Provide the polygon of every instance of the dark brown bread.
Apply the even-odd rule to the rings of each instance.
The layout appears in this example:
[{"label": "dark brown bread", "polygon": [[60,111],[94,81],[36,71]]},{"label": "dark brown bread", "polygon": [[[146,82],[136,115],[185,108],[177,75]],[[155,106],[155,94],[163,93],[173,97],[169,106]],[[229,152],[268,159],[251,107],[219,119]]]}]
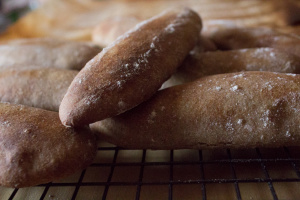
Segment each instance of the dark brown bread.
[{"label": "dark brown bread", "polygon": [[212,75],[217,74],[237,72],[246,71],[265,71],[285,73],[300,73],[300,57],[290,53],[283,51],[279,49],[269,48],[251,48],[249,49],[243,49],[224,51],[204,52],[200,52],[190,53],[187,57],[183,63],[181,67],[178,68],[176,73],[172,75],[170,79],[163,84],[164,88],[192,81],[204,76]]},{"label": "dark brown bread", "polygon": [[105,118],[114,116],[132,108],[151,97],[181,64],[188,53],[194,47],[198,40],[201,27],[201,20],[198,14],[187,8],[181,9],[172,9],[139,24],[133,29],[125,34],[91,60],[75,78],[62,101],[59,112],[62,123],[67,126],[80,126],[95,122]]},{"label": "dark brown bread", "polygon": [[118,116],[92,124],[91,128],[103,139],[122,147],[138,149],[172,149],[193,148],[197,149],[208,148],[239,148],[291,146],[300,144],[300,75],[292,74],[284,74],[268,72],[242,72],[240,73],[223,74],[204,77],[193,82],[165,89],[158,92],[149,100],[129,111]]},{"label": "dark brown bread", "polygon": [[254,28],[227,28],[218,30],[210,36],[215,43],[219,49],[225,50],[242,49],[247,48],[270,47],[275,48],[294,54],[299,57],[300,53],[300,40],[299,36],[294,34],[284,33],[278,29],[278,30],[270,28],[262,27],[258,27]]},{"label": "dark brown bread", "polygon": [[27,39],[13,40],[0,45],[0,71],[8,69],[12,66],[19,66],[19,68],[25,68],[33,65],[38,66],[41,68],[49,67],[54,68],[68,69],[79,70],[83,68],[86,63],[101,51],[101,49],[93,47],[87,43],[61,40],[48,38],[34,38],[32,39]]},{"label": "dark brown bread", "polygon": [[77,75],[78,71],[72,70],[55,69],[45,68],[40,69],[22,70],[8,70],[0,72],[0,101],[14,103],[31,106],[32,107],[42,108],[47,110],[58,111],[61,102],[69,86],[76,75]]},{"label": "dark brown bread", "polygon": [[299,38],[300,34],[300,25],[293,25],[295,26],[290,26],[276,27],[276,29],[275,30],[281,33],[290,34],[294,36],[298,36]]},{"label": "dark brown bread", "polygon": [[49,182],[69,175],[85,168],[92,162],[96,153],[96,144],[94,136],[89,129],[84,128],[76,130],[63,126],[59,119],[58,113],[30,107],[5,103],[0,103],[0,185],[8,187],[27,187]]}]

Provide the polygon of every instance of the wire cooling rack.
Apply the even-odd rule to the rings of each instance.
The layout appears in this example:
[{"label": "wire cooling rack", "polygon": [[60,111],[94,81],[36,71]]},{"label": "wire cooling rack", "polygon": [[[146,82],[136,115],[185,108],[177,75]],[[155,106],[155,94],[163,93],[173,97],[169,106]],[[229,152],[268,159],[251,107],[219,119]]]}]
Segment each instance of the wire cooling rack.
[{"label": "wire cooling rack", "polygon": [[123,149],[106,143],[100,143],[97,154],[93,164],[83,171],[61,180],[34,187],[17,189],[0,187],[0,199],[9,199],[13,200],[20,199],[72,199],[185,199],[300,199],[300,193],[300,147],[288,147],[272,149],[258,149],[237,150],[233,149],[211,150],[134,150]]}]

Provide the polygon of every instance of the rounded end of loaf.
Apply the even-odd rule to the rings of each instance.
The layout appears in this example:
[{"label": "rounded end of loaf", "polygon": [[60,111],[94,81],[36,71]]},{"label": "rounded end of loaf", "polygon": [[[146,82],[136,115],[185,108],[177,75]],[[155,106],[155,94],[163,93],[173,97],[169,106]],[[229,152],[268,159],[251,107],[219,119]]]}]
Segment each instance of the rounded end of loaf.
[{"label": "rounded end of loaf", "polygon": [[[90,83],[98,79],[101,79],[100,76],[90,77],[97,73],[93,73],[86,75],[86,73],[78,73],[73,80],[70,85],[60,104],[59,109],[59,117],[63,125],[67,127],[82,127],[92,123],[95,117],[101,119],[106,117],[101,116],[104,112],[96,107],[95,108],[95,104],[101,99],[100,95],[97,95],[97,91],[93,90],[91,86],[95,83]],[[85,69],[94,66],[98,63],[99,59],[103,53],[99,53],[98,55],[88,62],[82,71],[85,71]]]},{"label": "rounded end of loaf", "polygon": [[59,117],[61,121],[62,124],[66,127],[74,127],[74,119],[73,119],[74,117],[72,113],[72,111],[71,107],[69,103],[64,103],[67,101],[65,97],[64,97],[59,107]]},{"label": "rounded end of loaf", "polygon": [[47,183],[51,181],[60,179],[76,172],[84,169],[93,162],[97,151],[97,144],[95,136],[88,128],[84,127],[75,129],[64,127],[60,122],[57,112],[48,111],[40,109],[14,104],[4,103],[0,103],[0,156],[0,172],[0,185],[7,187],[12,187],[16,188],[27,187]]}]

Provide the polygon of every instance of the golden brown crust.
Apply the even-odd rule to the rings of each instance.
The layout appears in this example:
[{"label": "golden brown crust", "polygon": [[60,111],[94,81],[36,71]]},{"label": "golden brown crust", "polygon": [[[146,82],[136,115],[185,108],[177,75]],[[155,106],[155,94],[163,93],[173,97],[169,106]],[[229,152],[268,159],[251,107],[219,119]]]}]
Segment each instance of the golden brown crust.
[{"label": "golden brown crust", "polygon": [[96,144],[94,136],[89,130],[84,128],[76,130],[64,127],[59,120],[58,113],[24,106],[5,103],[0,103],[0,185],[8,187],[26,187],[49,182],[69,175],[85,168],[92,162],[96,153]]},{"label": "golden brown crust", "polygon": [[79,70],[83,68],[86,63],[101,51],[99,48],[93,47],[87,43],[61,40],[48,38],[35,38],[33,39],[13,40],[0,45],[0,71],[8,69],[12,66],[18,66],[23,69],[33,65],[38,66],[41,68],[50,67],[56,68],[67,69]]},{"label": "golden brown crust", "polygon": [[193,82],[165,89],[158,92],[149,100],[129,111],[120,115],[91,125],[92,129],[97,132],[100,137],[112,143],[123,147],[141,149],[169,149],[192,148],[228,148],[275,147],[286,145],[299,145],[300,139],[300,75],[292,74],[284,74],[268,72],[242,72],[240,73],[223,74],[204,77]]},{"label": "golden brown crust", "polygon": [[252,48],[248,49],[244,49],[225,51],[203,52],[190,53],[188,57],[185,60],[181,67],[178,68],[176,73],[172,75],[170,79],[163,84],[164,88],[192,81],[204,76],[212,75],[217,74],[237,72],[246,71],[265,71],[285,73],[300,73],[300,57],[293,54],[288,53],[278,49],[270,48]]},{"label": "golden brown crust", "polygon": [[78,71],[45,68],[43,69],[19,70],[8,70],[0,72],[0,102],[7,102],[25,105],[33,107],[42,108],[47,110],[58,111],[60,103],[64,96],[73,79],[77,75]]},{"label": "golden brown crust", "polygon": [[109,117],[119,114],[139,104],[149,98],[159,89],[161,85],[176,69],[181,64],[188,53],[195,45],[198,39],[201,28],[201,19],[196,13],[189,9],[174,9],[163,13],[139,24],[133,29],[125,34],[91,60],[75,78],[62,101],[59,112],[63,124],[70,126],[79,126],[88,124]]}]

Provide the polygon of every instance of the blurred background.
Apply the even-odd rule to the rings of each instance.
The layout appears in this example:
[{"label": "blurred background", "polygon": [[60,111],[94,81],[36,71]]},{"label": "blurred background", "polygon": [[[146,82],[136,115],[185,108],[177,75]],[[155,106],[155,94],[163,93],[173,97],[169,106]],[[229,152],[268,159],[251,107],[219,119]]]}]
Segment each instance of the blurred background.
[{"label": "blurred background", "polygon": [[27,12],[35,9],[45,2],[47,0],[0,0],[0,32],[4,31],[6,27],[10,24],[14,22],[20,17],[22,16]]}]

